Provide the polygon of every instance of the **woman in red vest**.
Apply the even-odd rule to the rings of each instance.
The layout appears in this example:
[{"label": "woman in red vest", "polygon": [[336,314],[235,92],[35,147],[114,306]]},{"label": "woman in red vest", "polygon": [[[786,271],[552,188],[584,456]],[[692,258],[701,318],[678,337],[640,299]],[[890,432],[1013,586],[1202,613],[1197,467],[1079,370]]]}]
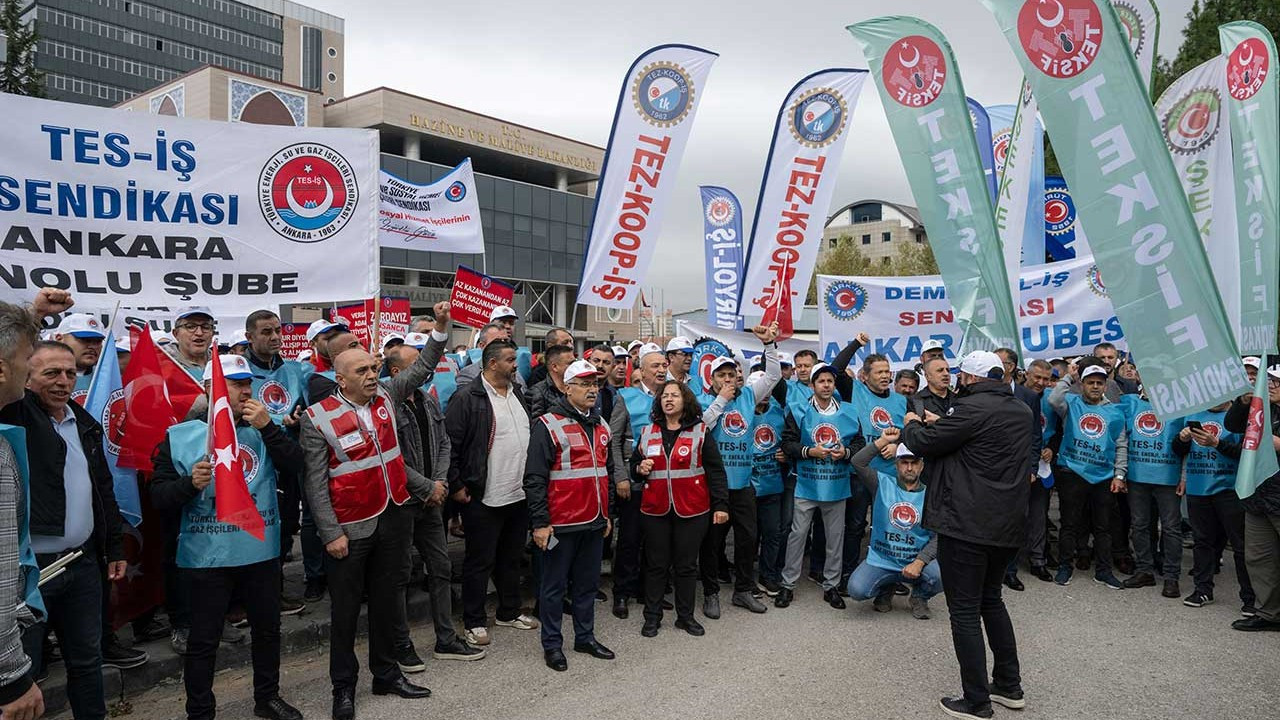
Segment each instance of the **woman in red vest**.
[{"label": "woman in red vest", "polygon": [[661,624],[663,595],[670,575],[674,575],[676,626],[697,637],[706,632],[693,616],[700,545],[711,524],[728,523],[728,487],[717,445],[708,436],[708,430],[701,420],[702,409],[688,386],[676,381],[667,381],[657,393],[651,414],[652,423],[644,429],[636,440],[631,461],[634,488],[643,486],[641,505],[641,528],[646,556],[645,600],[643,636],[655,637]]}]

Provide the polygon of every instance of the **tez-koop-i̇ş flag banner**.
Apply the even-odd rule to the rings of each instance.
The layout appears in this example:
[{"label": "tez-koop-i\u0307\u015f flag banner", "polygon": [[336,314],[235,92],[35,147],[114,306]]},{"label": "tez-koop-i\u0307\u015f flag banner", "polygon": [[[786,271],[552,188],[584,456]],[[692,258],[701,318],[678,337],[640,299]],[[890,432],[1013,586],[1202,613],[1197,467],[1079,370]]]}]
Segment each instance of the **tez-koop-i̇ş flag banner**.
[{"label": "tez-koop-i\u0307\u015f flag banner", "polygon": [[1,95],[0,111],[5,123],[5,161],[0,173],[0,300],[27,301],[42,285],[70,290],[82,304],[105,305],[118,301],[127,306],[199,304],[230,312],[251,311],[265,304],[325,302],[334,297],[365,297],[377,291],[376,239],[378,135],[370,130],[300,128],[194,120],[7,95]]},{"label": "tez-koop-i\u0307\u015f flag banner", "polygon": [[1275,42],[1269,31],[1256,23],[1244,21],[1226,24],[1219,28],[1222,52],[1225,57],[1226,108],[1232,133],[1231,142],[1234,160],[1236,216],[1239,242],[1241,309],[1239,348],[1242,353],[1255,354],[1275,351],[1278,302],[1278,245],[1280,238],[1280,86],[1276,76],[1277,59]]},{"label": "tez-koop-i\u0307\u015f flag banner", "polygon": [[[918,361],[923,343],[934,338],[942,343],[949,358],[960,356],[962,330],[940,276],[896,277],[842,277],[819,275],[817,304],[819,309],[820,355],[828,362],[862,330],[871,336],[871,346],[862,352],[884,353],[896,370],[913,366]],[[1091,353],[1094,345],[1107,341],[1125,347],[1122,329],[1113,312],[1099,271],[1090,258],[1022,268],[1020,286],[1021,343],[1028,357],[1045,359]]]},{"label": "tez-koop-i\u0307\u015f flag banner", "polygon": [[614,308],[633,308],[657,244],[666,207],[675,186],[679,167],[711,67],[719,55],[690,45],[661,45],[642,54],[631,66],[623,82],[603,166],[577,299],[578,304]]},{"label": "tez-koop-i\u0307\u015f flag banner", "polygon": [[952,305],[964,333],[964,352],[1018,346],[1017,320],[994,218],[992,199],[981,163],[963,87],[953,53],[942,34],[927,22],[911,17],[881,17],[847,27],[860,44],[872,68],[893,135]]},{"label": "tez-koop-i\u0307\u015f flag banner", "polygon": [[982,0],[996,18],[1038,100],[1061,167],[1088,224],[1095,261],[1107,271],[1109,293],[1157,416],[1164,421],[1204,409],[1242,394],[1248,385],[1198,232],[1121,25],[1106,0]]},{"label": "tez-koop-i\u0307\u015f flag banner", "polygon": [[739,330],[743,328],[742,318],[736,314],[742,275],[742,239],[741,206],[736,196],[725,188],[714,186],[700,186],[704,224],[706,295],[709,319],[716,328]]},{"label": "tez-koop-i\u0307\u015f flag banner", "polygon": [[1226,59],[1219,55],[1186,73],[1167,88],[1155,104],[1155,110],[1177,174],[1185,193],[1207,255],[1233,335],[1239,341],[1242,315],[1241,274],[1248,271],[1241,267],[1240,244],[1236,234],[1235,190],[1232,175],[1232,132],[1225,111]]},{"label": "tez-koop-i\u0307\u015f flag banner", "polygon": [[[738,312],[750,326],[759,322],[770,308],[778,308],[781,288],[789,282],[793,293],[806,291],[813,272],[848,132],[848,125],[868,72],[864,70],[828,69],[811,74],[794,85],[780,107],[751,231]],[[803,304],[803,297],[792,303],[798,313]]]},{"label": "tez-koop-i\u0307\u015f flag banner", "polygon": [[425,251],[484,254],[482,224],[471,161],[469,157],[438,181],[423,186],[403,179],[382,170],[380,176],[379,244],[384,247]]}]

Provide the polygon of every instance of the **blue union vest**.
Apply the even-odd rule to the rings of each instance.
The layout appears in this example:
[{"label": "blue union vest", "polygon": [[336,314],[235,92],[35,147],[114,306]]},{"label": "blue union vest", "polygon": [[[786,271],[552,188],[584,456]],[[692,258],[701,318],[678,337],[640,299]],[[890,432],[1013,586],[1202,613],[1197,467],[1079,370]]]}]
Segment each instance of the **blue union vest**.
[{"label": "blue union vest", "polygon": [[[840,403],[837,412],[831,415],[823,415],[808,401],[791,406],[790,410],[800,430],[802,444],[806,446],[827,447],[843,446],[847,450],[854,437],[860,432],[859,423],[851,403]],[[816,501],[829,502],[848,499],[851,495],[849,458],[837,461],[823,459],[803,458],[796,463],[797,482],[795,490],[795,497]]]},{"label": "blue union vest", "polygon": [[[260,541],[233,525],[216,521],[214,481],[182,508],[177,565],[186,568],[209,568],[242,566],[277,558],[280,550],[280,521],[277,502],[277,475],[259,432],[251,427],[237,426],[237,435],[249,490],[265,523],[264,541]],[[174,426],[168,430],[172,461],[182,476],[190,476],[194,465],[208,457],[208,426],[204,420],[193,420]]]},{"label": "blue union vest", "polygon": [[1064,465],[1093,485],[1113,478],[1116,453],[1116,441],[1125,428],[1126,418],[1120,405],[1113,403],[1094,405],[1087,404],[1080,395],[1069,393],[1064,397],[1068,407],[1067,415],[1062,418],[1063,439],[1057,464]]},{"label": "blue union vest", "polygon": [[768,409],[765,413],[755,415],[751,434],[754,454],[751,481],[758,497],[781,494],[784,488],[784,482],[781,463],[776,460],[775,454],[780,445],[781,436],[785,425],[785,410],[771,397]]},{"label": "blue union vest", "polygon": [[264,405],[274,422],[279,423],[298,407],[308,407],[307,386],[308,378],[315,372],[313,364],[285,360],[275,370],[267,370],[250,362],[250,367],[253,372],[251,383],[253,397]]},{"label": "blue union vest", "polygon": [[[901,428],[907,408],[906,397],[890,389],[889,396],[883,398],[870,391],[864,383],[856,380],[853,384],[852,400],[865,442],[870,445],[890,426]],[[870,466],[878,472],[896,476],[895,462],[876,455]]]},{"label": "blue union vest", "polygon": [[1128,465],[1127,476],[1129,481],[1155,485],[1176,486],[1181,476],[1182,460],[1173,450],[1173,443],[1185,423],[1180,419],[1165,423],[1158,420],[1149,401],[1142,399],[1140,395],[1129,394],[1122,396],[1120,403],[1125,412],[1128,435]]},{"label": "blue union vest", "polygon": [[[754,459],[753,440],[751,436],[756,400],[753,390],[748,386],[742,388],[737,397],[728,403],[724,411],[711,429],[711,436],[716,442],[721,456],[730,490],[740,490],[750,486]],[[698,398],[704,410],[715,400],[715,395],[700,395]]]},{"label": "blue union vest", "polygon": [[652,423],[651,416],[654,398],[638,388],[631,387],[619,389],[618,396],[624,403],[630,419],[633,443],[638,442],[643,429]]},{"label": "blue union vest", "polygon": [[921,525],[926,490],[922,486],[920,491],[909,492],[898,486],[896,476],[878,472],[878,485],[872,517],[872,526],[866,562],[872,566],[899,572],[908,564],[912,562],[934,534]]},{"label": "blue union vest", "polygon": [[[1185,457],[1186,494],[1190,496],[1207,496],[1234,489],[1236,476],[1238,469],[1238,460],[1222,454],[1216,448],[1201,446],[1192,441],[1189,451]],[[1203,429],[1217,434],[1220,440],[1238,443],[1242,440],[1240,434],[1225,431],[1223,420],[1226,412],[1215,412],[1206,410],[1189,416],[1185,419],[1199,421]]]}]

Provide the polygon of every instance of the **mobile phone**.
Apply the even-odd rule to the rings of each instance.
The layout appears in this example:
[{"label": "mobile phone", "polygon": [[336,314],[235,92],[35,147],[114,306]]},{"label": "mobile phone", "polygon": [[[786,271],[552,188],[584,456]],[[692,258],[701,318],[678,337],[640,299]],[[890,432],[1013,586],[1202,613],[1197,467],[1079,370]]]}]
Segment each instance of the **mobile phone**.
[{"label": "mobile phone", "polygon": [[558,539],[553,533],[548,539],[546,546],[546,550],[549,551],[555,548],[558,544]]},{"label": "mobile phone", "polygon": [[1202,430],[1202,426],[1200,422],[1196,420],[1190,420],[1185,424],[1188,428],[1199,431]]}]

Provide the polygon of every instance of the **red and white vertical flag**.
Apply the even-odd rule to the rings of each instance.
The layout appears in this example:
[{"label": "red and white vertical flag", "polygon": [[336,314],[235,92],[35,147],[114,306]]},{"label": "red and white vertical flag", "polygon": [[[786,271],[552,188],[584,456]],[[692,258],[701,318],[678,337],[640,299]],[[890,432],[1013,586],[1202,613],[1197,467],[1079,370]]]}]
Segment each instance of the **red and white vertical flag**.
[{"label": "red and white vertical flag", "polygon": [[760,323],[766,327],[775,322],[779,325],[778,340],[784,340],[790,338],[794,333],[794,326],[792,306],[792,274],[790,261],[784,261],[773,284],[773,293],[768,302]]},{"label": "red and white vertical flag", "polygon": [[227,394],[227,388],[219,358],[216,354],[211,365],[209,426],[214,478],[216,519],[220,522],[235,525],[260,541],[265,538],[265,523],[249,491],[242,464],[234,417]]}]

